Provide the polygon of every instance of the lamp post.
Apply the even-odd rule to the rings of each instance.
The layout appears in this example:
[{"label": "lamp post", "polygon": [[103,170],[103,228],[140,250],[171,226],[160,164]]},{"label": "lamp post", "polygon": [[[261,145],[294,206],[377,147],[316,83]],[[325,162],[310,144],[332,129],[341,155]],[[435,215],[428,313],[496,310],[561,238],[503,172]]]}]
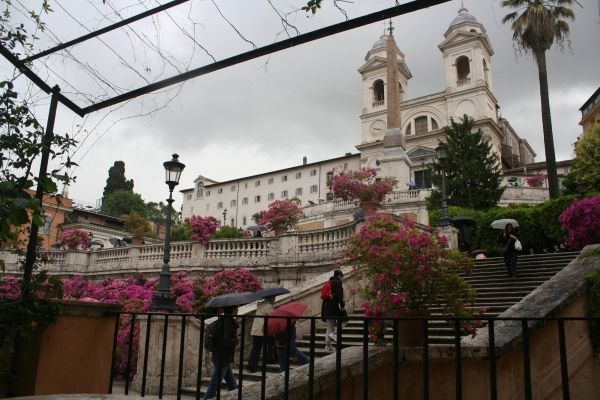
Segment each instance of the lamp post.
[{"label": "lamp post", "polygon": [[440,218],[438,220],[437,226],[444,227],[450,225],[450,219],[448,215],[448,210],[446,189],[445,174],[445,163],[447,159],[447,145],[444,143],[440,143],[436,149],[435,148],[437,158],[439,162],[439,167],[441,174],[441,183],[442,205],[441,207],[442,211]]},{"label": "lamp post", "polygon": [[227,226],[226,225],[227,209],[225,208],[222,215],[223,215],[223,226]]},{"label": "lamp post", "polygon": [[172,217],[172,203],[174,202],[172,195],[174,188],[178,185],[181,173],[185,167],[184,163],[179,162],[177,154],[172,154],[173,159],[163,163],[165,170],[165,175],[166,183],[169,188],[169,195],[167,209],[166,227],[163,258],[163,264],[161,272],[159,276],[159,289],[153,294],[151,310],[156,311],[176,311],[177,309],[175,296],[171,290],[170,285],[171,274],[169,270],[170,252],[170,241]]}]

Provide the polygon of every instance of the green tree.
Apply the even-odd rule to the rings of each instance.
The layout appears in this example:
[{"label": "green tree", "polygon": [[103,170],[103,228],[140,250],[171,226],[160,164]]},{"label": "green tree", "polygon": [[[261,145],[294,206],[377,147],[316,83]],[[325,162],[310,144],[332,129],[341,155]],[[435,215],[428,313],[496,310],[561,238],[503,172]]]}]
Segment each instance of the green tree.
[{"label": "green tree", "polygon": [[[147,202],[146,205],[146,210],[145,215],[147,219],[154,222],[158,224],[165,224],[168,210],[168,206],[162,202],[157,203],[155,202]],[[178,218],[178,214],[172,206],[171,211],[172,220],[174,221]]]},{"label": "green tree", "polygon": [[570,7],[576,0],[502,0],[502,6],[517,10],[506,15],[503,19],[504,23],[511,22],[513,33],[513,39],[518,50],[526,53],[530,53],[534,56],[538,69],[541,103],[542,120],[550,198],[557,198],[559,194],[558,178],[557,174],[549,97],[546,60],[546,51],[550,49],[555,42],[561,47],[568,38],[569,26],[565,19],[574,20],[574,12]]},{"label": "green tree", "polygon": [[[474,119],[464,114],[463,121],[459,123],[451,119],[451,126],[444,129],[447,136],[447,158],[442,166],[438,160],[434,165],[434,171],[439,171],[440,167],[444,167],[446,178],[446,191],[449,205],[477,209],[485,209],[495,206],[502,195],[504,188],[500,187],[501,179],[501,172],[497,158],[492,151],[492,146],[488,139],[484,137],[481,129],[473,132]],[[431,209],[439,208],[441,201],[441,195],[438,189],[434,189],[429,200],[429,205]],[[433,172],[433,181],[439,189],[441,180],[440,173]]]},{"label": "green tree", "polygon": [[583,135],[579,139],[575,145],[575,157],[572,170],[572,173],[577,183],[582,185],[586,191],[592,192],[596,192],[600,191],[600,123],[596,123]]},{"label": "green tree", "polygon": [[132,212],[127,214],[121,215],[125,222],[124,225],[125,229],[132,234],[134,238],[152,237],[156,236],[149,222],[142,216],[135,212]]},{"label": "green tree", "polygon": [[133,179],[127,180],[125,176],[125,163],[122,161],[115,161],[112,167],[110,167],[108,173],[108,177],[106,181],[106,185],[103,192],[103,201],[106,200],[107,196],[118,191],[133,191],[134,183]]},{"label": "green tree", "polygon": [[140,194],[127,190],[121,190],[108,195],[104,200],[102,206],[102,211],[107,214],[117,217],[119,217],[124,214],[129,214],[133,212],[145,217],[147,210],[147,206],[142,198]]}]

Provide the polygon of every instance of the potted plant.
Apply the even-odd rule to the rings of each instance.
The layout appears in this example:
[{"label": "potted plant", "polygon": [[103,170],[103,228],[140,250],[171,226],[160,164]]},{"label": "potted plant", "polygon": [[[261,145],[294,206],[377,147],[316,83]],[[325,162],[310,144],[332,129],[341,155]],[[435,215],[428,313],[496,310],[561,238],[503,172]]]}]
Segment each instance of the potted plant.
[{"label": "potted plant", "polygon": [[77,229],[70,229],[66,230],[62,233],[61,240],[62,244],[71,250],[75,250],[80,247],[85,250],[89,248],[91,239],[89,234],[83,230]]},{"label": "potted plant", "polygon": [[[461,269],[470,272],[474,265],[467,255],[454,249],[449,249],[445,237],[419,229],[411,222],[399,222],[389,215],[374,213],[369,216],[366,223],[355,236],[351,238],[342,262],[355,265],[355,271],[365,284],[363,291],[365,317],[388,316],[393,317],[416,316],[429,316],[429,307],[440,306],[445,314],[462,317],[472,316],[475,291],[457,274]],[[422,322],[418,320],[400,321],[400,343],[404,346],[417,346],[421,343],[422,333]],[[385,330],[383,321],[378,320],[372,322],[370,329],[375,341],[381,340],[380,334]]]},{"label": "potted plant", "polygon": [[133,245],[139,245],[143,244],[143,237],[154,237],[155,234],[151,227],[149,222],[142,216],[132,211],[131,213],[120,216],[125,220],[124,226],[127,231],[131,233],[133,237],[132,242]]},{"label": "potted plant", "polygon": [[391,178],[376,178],[377,172],[374,168],[365,168],[358,170],[343,170],[334,175],[329,185],[334,197],[347,201],[352,200],[358,200],[362,209],[366,213],[370,213],[375,211],[386,195],[392,191],[394,186],[397,182]]},{"label": "potted plant", "polygon": [[285,199],[286,200],[277,200],[271,203],[268,209],[260,212],[259,224],[265,226],[270,230],[274,231],[276,236],[277,236],[291,228],[296,226],[299,220],[304,214],[297,201]]}]

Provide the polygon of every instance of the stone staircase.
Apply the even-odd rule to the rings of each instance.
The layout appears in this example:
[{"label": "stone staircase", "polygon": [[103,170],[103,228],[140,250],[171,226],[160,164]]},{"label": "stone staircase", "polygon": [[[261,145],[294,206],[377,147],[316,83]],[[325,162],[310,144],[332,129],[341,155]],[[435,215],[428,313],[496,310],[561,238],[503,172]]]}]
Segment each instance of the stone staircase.
[{"label": "stone staircase", "polygon": [[[472,274],[464,276],[465,280],[477,290],[476,308],[485,308],[484,317],[496,317],[518,302],[533,290],[552,277],[577,256],[579,252],[565,252],[559,253],[532,255],[521,255],[518,260],[516,280],[508,277],[504,265],[503,259],[499,257],[476,261],[476,267]],[[430,345],[443,344],[453,344],[454,334],[452,327],[445,321],[430,321],[429,328],[429,341]],[[344,327],[342,333],[343,347],[363,345],[363,327],[361,321],[349,321]],[[319,358],[331,354],[324,350],[325,342],[325,328],[317,328],[315,340],[315,357]],[[251,373],[244,369],[243,384],[246,385],[261,381],[261,371]],[[310,339],[297,339],[298,349],[309,355]],[[275,364],[267,364],[267,377],[279,374],[279,367]],[[201,391],[203,395],[210,377],[206,376],[203,380]],[[183,393],[195,395],[195,388],[183,388]],[[440,310],[433,308],[431,316],[440,316]],[[385,338],[390,340],[392,331],[389,327]],[[354,316],[361,316],[360,310],[355,310]],[[239,381],[237,367],[234,372]],[[291,368],[296,367],[292,361]]]}]

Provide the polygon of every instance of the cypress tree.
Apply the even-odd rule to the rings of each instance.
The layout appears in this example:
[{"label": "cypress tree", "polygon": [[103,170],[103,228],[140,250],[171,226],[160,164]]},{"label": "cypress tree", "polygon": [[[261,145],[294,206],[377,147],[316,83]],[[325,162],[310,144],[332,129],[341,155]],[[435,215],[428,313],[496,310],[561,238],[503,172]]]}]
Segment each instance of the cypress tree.
[{"label": "cypress tree", "polygon": [[134,183],[133,179],[127,180],[125,176],[125,163],[122,161],[115,161],[113,165],[108,172],[108,177],[106,181],[106,185],[103,192],[103,202],[107,196],[115,192],[123,190],[128,191],[133,191]]}]

